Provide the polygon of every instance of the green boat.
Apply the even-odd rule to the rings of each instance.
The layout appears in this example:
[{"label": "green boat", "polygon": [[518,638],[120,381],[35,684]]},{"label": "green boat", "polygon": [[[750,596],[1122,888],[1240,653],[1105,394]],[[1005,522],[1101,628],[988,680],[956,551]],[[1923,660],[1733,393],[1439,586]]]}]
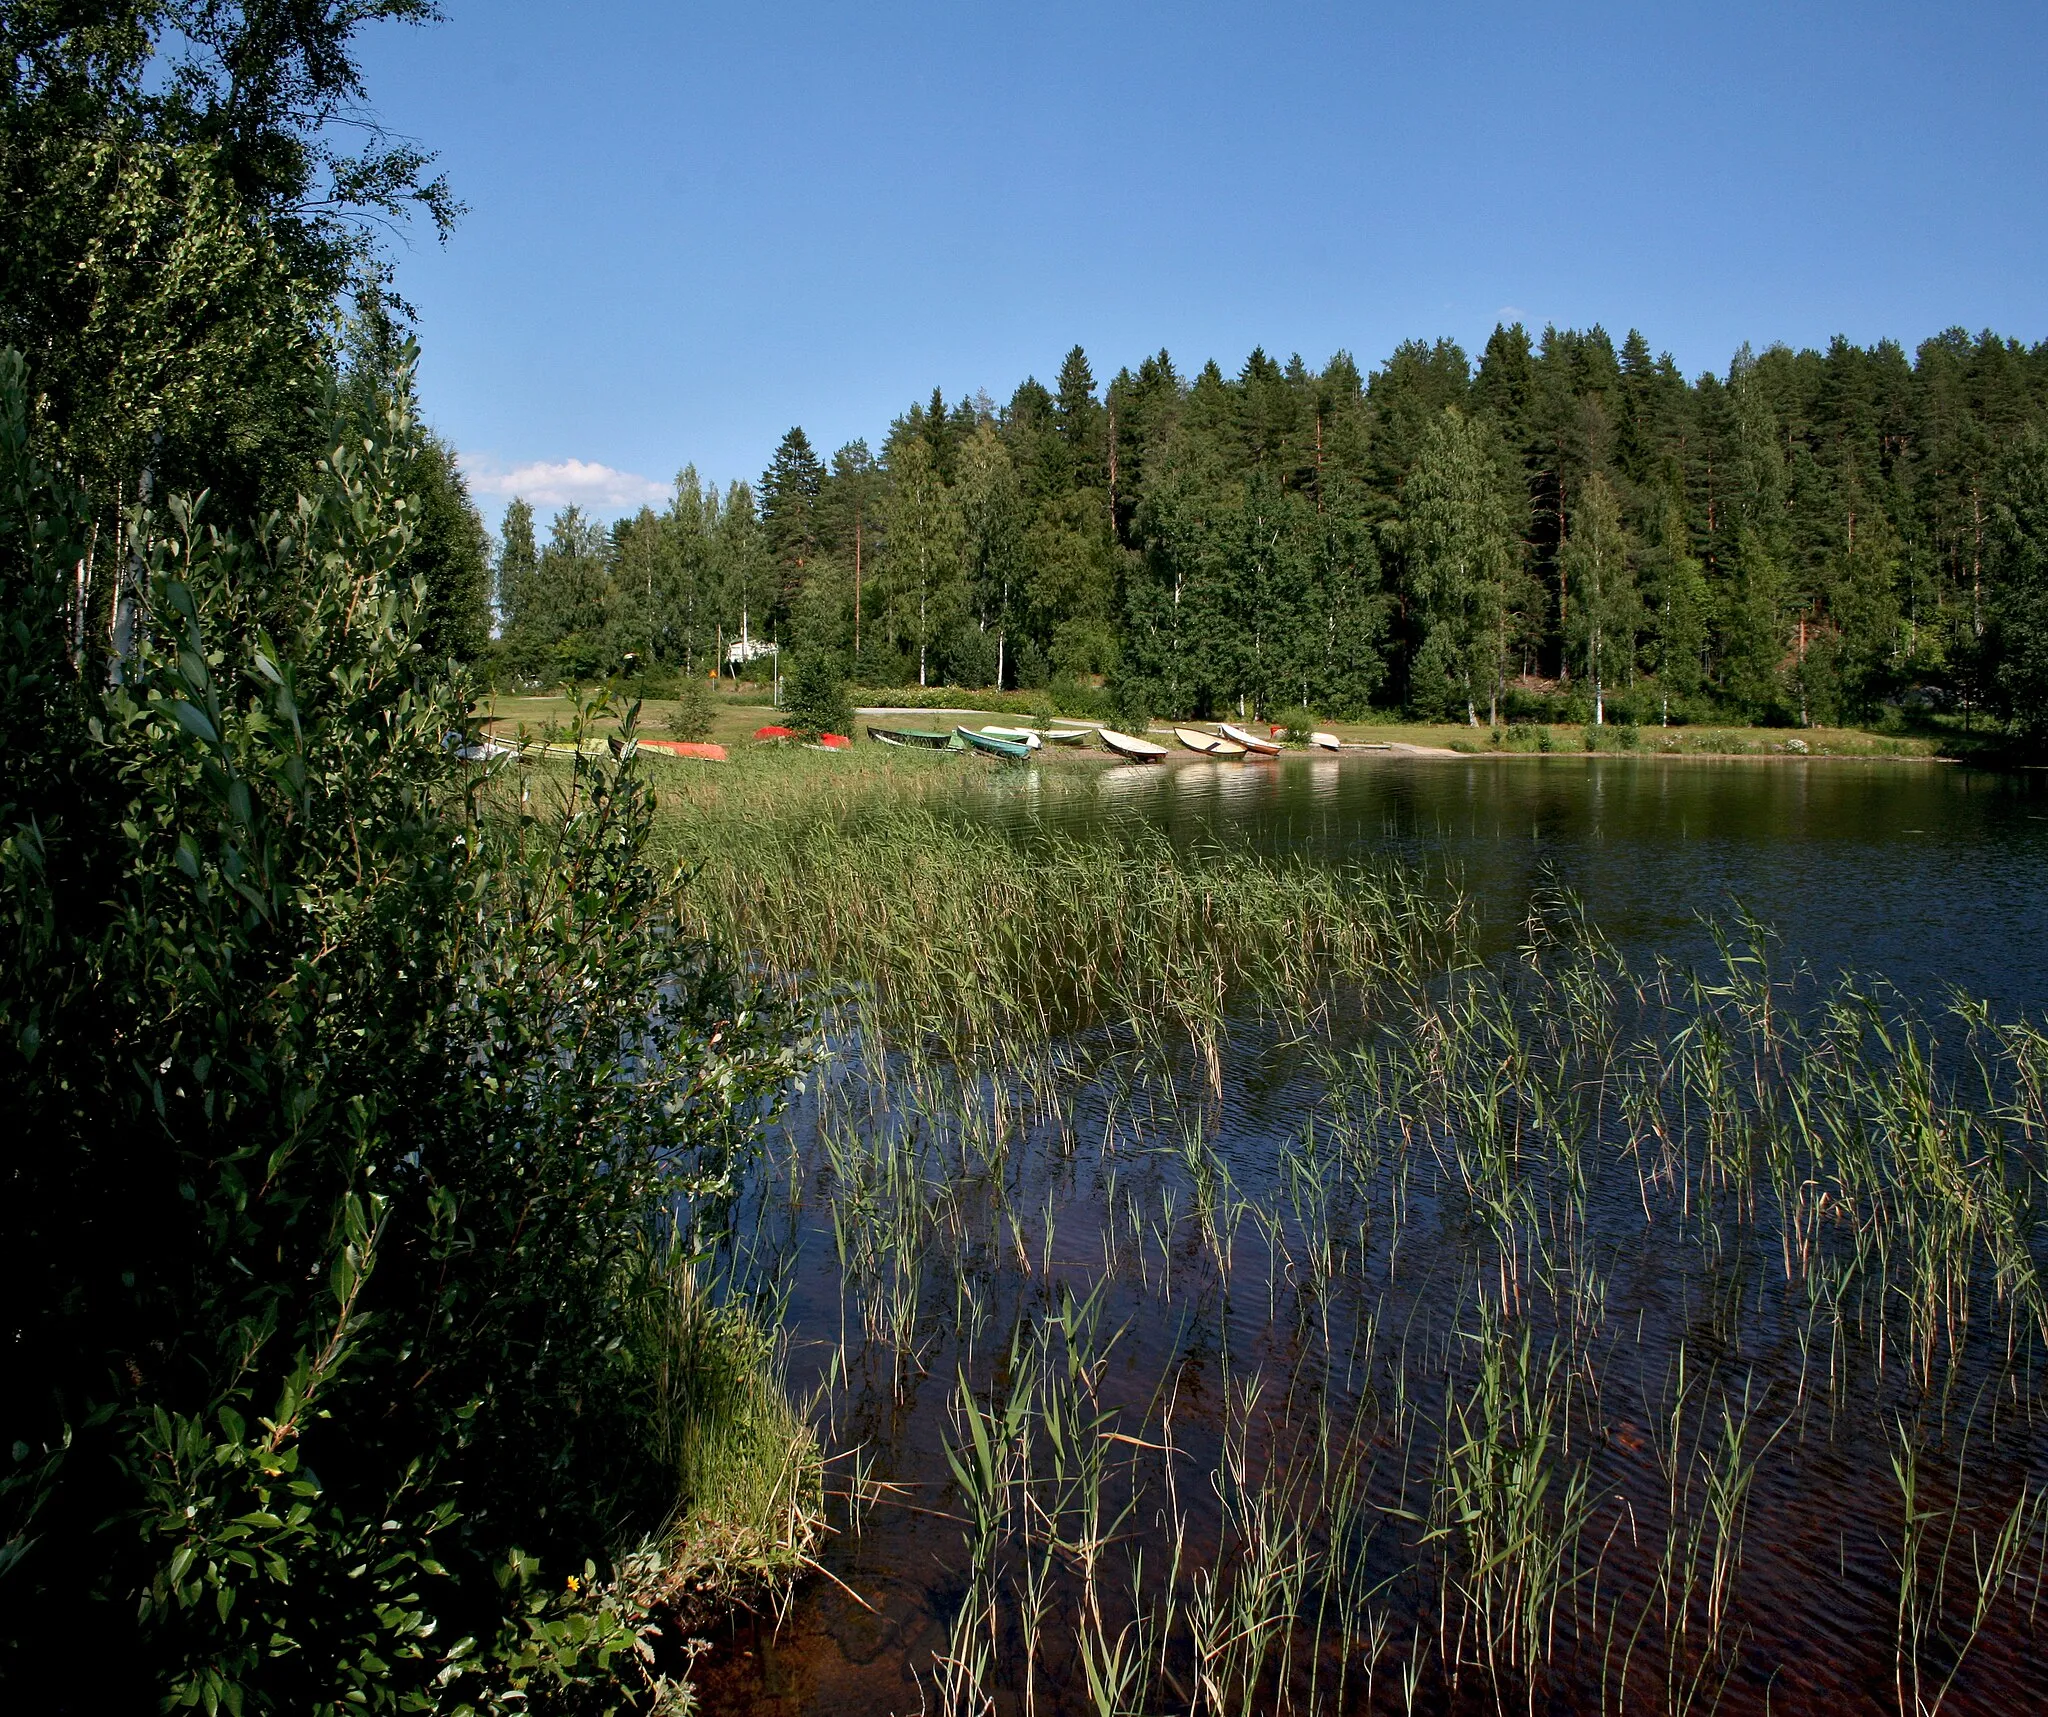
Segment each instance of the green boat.
[{"label": "green boat", "polygon": [[880,727],[870,724],[867,728],[868,737],[878,742],[908,747],[912,746],[936,749],[945,749],[952,745],[953,735],[943,731]]},{"label": "green boat", "polygon": [[1032,751],[1027,743],[1008,739],[960,727],[955,730],[958,737],[971,747],[988,754],[1015,761],[1029,760]]}]

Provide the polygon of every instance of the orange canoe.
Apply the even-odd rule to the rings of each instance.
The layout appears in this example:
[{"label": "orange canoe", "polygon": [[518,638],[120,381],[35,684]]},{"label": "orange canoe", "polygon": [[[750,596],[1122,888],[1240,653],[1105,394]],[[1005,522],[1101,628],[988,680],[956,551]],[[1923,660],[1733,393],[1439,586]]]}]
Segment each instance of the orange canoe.
[{"label": "orange canoe", "polygon": [[724,746],[713,743],[672,741],[655,739],[642,739],[638,741],[640,748],[679,757],[721,761],[729,760]]}]

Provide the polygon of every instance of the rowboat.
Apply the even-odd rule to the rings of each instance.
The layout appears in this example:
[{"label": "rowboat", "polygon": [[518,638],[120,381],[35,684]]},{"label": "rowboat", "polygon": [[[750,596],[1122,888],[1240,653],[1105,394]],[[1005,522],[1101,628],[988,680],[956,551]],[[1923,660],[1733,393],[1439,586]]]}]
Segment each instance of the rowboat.
[{"label": "rowboat", "polygon": [[1247,751],[1268,756],[1278,756],[1283,748],[1277,741],[1259,738],[1242,729],[1227,723],[1219,723],[1220,730],[1224,737],[1244,747]]},{"label": "rowboat", "polygon": [[1214,758],[1235,760],[1247,756],[1246,748],[1230,740],[1218,738],[1210,748],[1209,755]]},{"label": "rowboat", "polygon": [[952,738],[952,734],[939,730],[923,730],[911,728],[884,728],[870,724],[867,729],[870,738],[882,742],[906,747],[947,748]]},{"label": "rowboat", "polygon": [[1308,737],[1308,745],[1327,751],[1335,752],[1341,749],[1341,741],[1336,734],[1320,730],[1311,733]]},{"label": "rowboat", "polygon": [[1030,749],[1039,749],[1043,743],[1040,735],[1034,730],[1009,726],[985,725],[980,731],[985,735],[1023,743]]},{"label": "rowboat", "polygon": [[1098,731],[1104,745],[1113,752],[1135,761],[1144,762],[1155,762],[1167,755],[1167,748],[1146,740],[1101,727]]},{"label": "rowboat", "polygon": [[718,761],[728,761],[728,753],[723,745],[705,742],[689,742],[642,738],[636,742],[640,749],[676,757]]},{"label": "rowboat", "polygon": [[1078,746],[1086,740],[1090,729],[1058,729],[1045,732],[1042,737],[1047,744]]},{"label": "rowboat", "polygon": [[1030,747],[1023,742],[960,727],[955,729],[959,738],[974,749],[1012,761],[1026,761],[1030,756]]},{"label": "rowboat", "polygon": [[1187,728],[1176,728],[1172,731],[1180,744],[1189,750],[1204,754],[1213,754],[1221,741],[1214,735]]},{"label": "rowboat", "polygon": [[757,729],[753,736],[756,740],[767,741],[785,740],[797,737],[795,731],[785,726],[770,724]]}]

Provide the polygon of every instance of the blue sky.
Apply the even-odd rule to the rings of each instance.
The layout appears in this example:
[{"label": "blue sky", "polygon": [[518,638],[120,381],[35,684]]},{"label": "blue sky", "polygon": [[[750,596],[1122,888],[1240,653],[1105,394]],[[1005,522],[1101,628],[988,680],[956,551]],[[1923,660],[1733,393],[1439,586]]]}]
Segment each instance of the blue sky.
[{"label": "blue sky", "polygon": [[372,100],[387,124],[433,148],[470,211],[445,249],[421,231],[397,247],[399,288],[420,311],[427,414],[458,447],[489,518],[515,488],[546,506],[573,498],[608,514],[657,496],[686,460],[718,479],[759,474],[784,430],[800,422],[824,452],[887,421],[933,388],[998,398],[1081,342],[1102,379],[1164,345],[1187,371],[1213,356],[1232,372],[1255,344],[1317,364],[1344,348],[1370,369],[1403,337],[1451,335],[1476,352],[1497,319],[1642,331],[1690,372],[1724,368],[1738,343],[1917,340],[1953,324],[2048,338],[2048,7],[2012,5],[1122,5],[665,5],[643,0],[447,0],[443,26],[375,31],[363,43]]}]

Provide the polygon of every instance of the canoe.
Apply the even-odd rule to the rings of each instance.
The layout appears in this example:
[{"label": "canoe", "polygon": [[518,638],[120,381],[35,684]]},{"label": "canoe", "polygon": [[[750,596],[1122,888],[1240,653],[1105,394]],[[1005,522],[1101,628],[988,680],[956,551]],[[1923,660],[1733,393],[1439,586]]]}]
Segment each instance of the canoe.
[{"label": "canoe", "polygon": [[706,742],[688,742],[642,738],[637,741],[638,748],[676,757],[723,761],[729,760],[725,746]]},{"label": "canoe", "polygon": [[1283,748],[1277,741],[1260,738],[1229,723],[1220,723],[1219,728],[1224,737],[1245,747],[1247,751],[1270,756],[1277,756]]},{"label": "canoe", "polygon": [[830,749],[849,749],[851,745],[851,740],[849,736],[828,732],[820,734],[820,742],[823,748]]},{"label": "canoe", "polygon": [[941,749],[947,748],[953,736],[947,731],[880,727],[870,724],[866,730],[872,739],[907,747],[913,746]]},{"label": "canoe", "polygon": [[1090,729],[1060,729],[1045,732],[1042,737],[1047,744],[1078,746],[1088,738]]},{"label": "canoe", "polygon": [[971,747],[984,753],[1014,761],[1026,761],[1030,756],[1030,747],[1021,741],[1007,739],[961,727],[956,729],[957,736]]},{"label": "canoe", "polygon": [[1174,728],[1174,734],[1179,743],[1189,750],[1205,754],[1213,754],[1219,744],[1224,743],[1215,736],[1190,728]]},{"label": "canoe", "polygon": [[1310,746],[1327,751],[1335,752],[1341,749],[1341,740],[1333,733],[1318,730],[1308,735],[1308,742]]},{"label": "canoe", "polygon": [[767,725],[755,730],[753,738],[764,741],[796,738],[795,730],[779,725]]},{"label": "canoe", "polygon": [[1105,746],[1113,752],[1135,761],[1155,762],[1168,754],[1167,748],[1146,740],[1101,727],[1098,731]]},{"label": "canoe", "polygon": [[1042,739],[1035,730],[1007,726],[985,725],[980,731],[985,735],[1019,742],[1034,750],[1041,747]]}]

